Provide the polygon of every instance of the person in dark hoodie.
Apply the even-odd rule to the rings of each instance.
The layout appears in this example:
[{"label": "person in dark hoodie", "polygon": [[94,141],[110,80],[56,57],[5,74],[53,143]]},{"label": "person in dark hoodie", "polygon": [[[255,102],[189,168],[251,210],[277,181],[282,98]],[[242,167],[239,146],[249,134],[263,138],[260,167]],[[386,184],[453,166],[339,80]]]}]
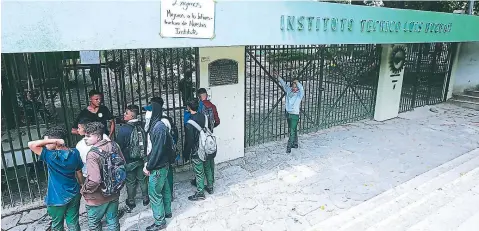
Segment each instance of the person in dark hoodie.
[{"label": "person in dark hoodie", "polygon": [[[194,165],[194,169],[197,189],[194,195],[188,197],[190,201],[204,200],[205,198],[204,189],[205,191],[205,169],[204,165],[208,161],[203,161],[199,158],[197,153],[199,146],[199,139],[200,133],[194,126],[189,123],[185,127],[185,134],[186,132],[183,154],[185,156],[192,155],[192,161]],[[198,110],[199,104],[198,100],[192,100],[187,104],[187,108],[191,115],[190,119],[197,123],[201,128],[204,128],[206,124],[206,116],[202,114],[197,112]],[[206,174],[208,177],[208,181],[212,183],[212,174],[210,170]],[[210,169],[209,167],[206,169]]]},{"label": "person in dark hoodie", "polygon": [[147,177],[143,172],[144,158],[146,158],[147,147],[146,142],[146,134],[141,125],[141,123],[138,119],[139,111],[139,107],[135,105],[129,105],[125,111],[123,120],[127,123],[120,127],[117,137],[117,142],[121,149],[126,161],[125,167],[127,172],[126,185],[128,196],[126,202],[127,208],[127,212],[131,212],[136,206],[135,200],[137,183],[140,186],[143,199],[143,205],[145,206],[149,204]]},{"label": "person in dark hoodie", "polygon": [[155,222],[146,228],[146,231],[161,230],[166,228],[166,222],[165,218],[172,218],[171,203],[171,196],[170,187],[167,182],[167,178],[169,167],[169,159],[171,154],[168,147],[171,143],[170,139],[168,139],[168,127],[161,121],[162,115],[162,105],[152,101],[152,113],[147,133],[150,141],[151,139],[151,151],[147,157],[147,161],[143,169],[144,173],[149,177],[149,185],[148,189]]}]

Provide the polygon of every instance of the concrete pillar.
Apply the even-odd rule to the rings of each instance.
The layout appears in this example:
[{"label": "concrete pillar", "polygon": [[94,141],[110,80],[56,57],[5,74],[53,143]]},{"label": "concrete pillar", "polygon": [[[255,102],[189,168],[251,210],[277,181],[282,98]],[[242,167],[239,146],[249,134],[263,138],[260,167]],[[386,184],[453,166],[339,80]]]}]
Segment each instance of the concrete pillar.
[{"label": "concrete pillar", "polygon": [[461,43],[457,43],[457,47],[456,48],[455,53],[452,54],[451,62],[452,62],[450,78],[448,88],[447,87],[448,90],[446,100],[448,100],[452,98],[457,77],[457,71],[459,64],[459,56],[461,47]]},{"label": "concrete pillar", "polygon": [[[221,121],[220,125],[214,129],[214,133],[217,137],[218,151],[215,161],[218,163],[239,158],[244,156],[244,137],[245,105],[244,101],[245,91],[244,87],[245,75],[245,46],[237,46],[235,47],[213,47],[199,48],[200,64],[200,87],[206,88],[210,96],[211,102],[216,105]],[[227,85],[212,86],[209,81],[210,75],[209,65],[220,59],[235,60],[238,65],[237,72],[238,79],[237,83],[226,83]],[[221,78],[229,77],[231,76],[222,74]]]},{"label": "concrete pillar", "polygon": [[381,63],[379,75],[378,88],[376,100],[374,120],[378,121],[382,121],[394,118],[398,116],[399,107],[400,103],[405,61],[406,50],[406,46],[402,45],[383,45],[381,57]]}]

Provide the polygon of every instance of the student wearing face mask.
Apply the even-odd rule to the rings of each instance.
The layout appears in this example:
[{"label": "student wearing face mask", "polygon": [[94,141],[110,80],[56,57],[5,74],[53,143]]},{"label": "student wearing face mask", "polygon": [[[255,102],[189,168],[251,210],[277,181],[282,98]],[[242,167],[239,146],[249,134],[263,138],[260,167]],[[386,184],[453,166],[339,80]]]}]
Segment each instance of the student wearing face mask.
[{"label": "student wearing face mask", "polygon": [[288,85],[279,75],[277,71],[273,71],[273,76],[277,78],[280,84],[284,90],[286,94],[285,107],[289,133],[289,138],[286,151],[287,153],[291,153],[291,148],[298,148],[298,142],[297,127],[299,119],[300,109],[301,102],[304,96],[304,89],[302,84],[297,80],[295,80]]}]

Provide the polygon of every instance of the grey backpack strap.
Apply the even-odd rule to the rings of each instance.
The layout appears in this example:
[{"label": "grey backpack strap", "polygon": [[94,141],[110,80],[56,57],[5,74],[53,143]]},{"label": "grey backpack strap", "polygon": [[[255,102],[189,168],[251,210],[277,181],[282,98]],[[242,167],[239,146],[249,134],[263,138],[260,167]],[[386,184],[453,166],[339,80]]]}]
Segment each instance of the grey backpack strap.
[{"label": "grey backpack strap", "polygon": [[201,132],[202,130],[202,128],[194,121],[190,119],[190,120],[187,121],[187,123],[191,124],[193,126],[199,131]]},{"label": "grey backpack strap", "polygon": [[205,128],[209,128],[209,118],[205,115],[204,114],[205,118]]}]

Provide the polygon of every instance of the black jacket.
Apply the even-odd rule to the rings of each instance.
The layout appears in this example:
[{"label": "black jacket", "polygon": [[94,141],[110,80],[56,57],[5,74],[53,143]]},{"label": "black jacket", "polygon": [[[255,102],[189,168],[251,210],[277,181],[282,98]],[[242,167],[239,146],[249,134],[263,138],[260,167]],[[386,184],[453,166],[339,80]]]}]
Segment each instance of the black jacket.
[{"label": "black jacket", "polygon": [[148,155],[146,169],[149,171],[156,170],[166,166],[169,164],[169,155],[167,147],[166,148],[167,142],[167,135],[168,129],[165,124],[160,121],[162,113],[161,105],[154,103],[152,103],[153,108],[152,113],[152,117],[150,121],[150,126],[148,130],[148,133],[150,136],[152,147],[150,154]]},{"label": "black jacket", "polygon": [[[200,132],[192,125],[188,123],[186,123],[185,130],[185,140],[183,152],[183,158],[188,159],[192,156],[196,155],[199,145],[199,138]],[[200,127],[204,128],[205,126],[205,117],[204,115],[200,113],[196,113],[196,114],[190,116],[190,120],[192,120],[196,122]]]}]

